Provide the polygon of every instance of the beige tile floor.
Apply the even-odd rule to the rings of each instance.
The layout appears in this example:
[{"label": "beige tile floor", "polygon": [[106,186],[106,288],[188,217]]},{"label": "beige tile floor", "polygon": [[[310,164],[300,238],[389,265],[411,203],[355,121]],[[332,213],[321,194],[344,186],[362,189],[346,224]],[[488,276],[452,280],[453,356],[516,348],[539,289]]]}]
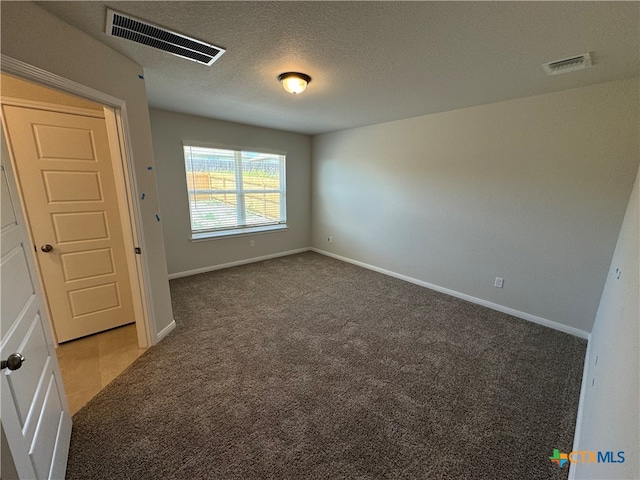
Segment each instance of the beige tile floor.
[{"label": "beige tile floor", "polygon": [[135,324],[131,324],[98,334],[86,337],[59,345],[56,352],[61,369],[62,377],[72,416],[103,388],[120,374],[147,349],[138,347]]}]

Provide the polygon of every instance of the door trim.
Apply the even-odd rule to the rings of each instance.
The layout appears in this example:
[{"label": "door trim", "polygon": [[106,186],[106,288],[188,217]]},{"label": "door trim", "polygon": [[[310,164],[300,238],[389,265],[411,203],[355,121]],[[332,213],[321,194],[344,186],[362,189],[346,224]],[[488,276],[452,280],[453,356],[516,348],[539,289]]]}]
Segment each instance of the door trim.
[{"label": "door trim", "polygon": [[[134,240],[139,237],[132,220],[136,218],[136,213],[133,206],[136,202],[131,198],[131,192],[135,191],[131,177],[125,166],[127,156],[121,109],[104,106],[104,112],[111,153],[113,158],[114,176],[118,198],[121,222],[122,226],[129,277],[131,286],[134,317],[143,319],[150,318],[143,293],[144,277],[140,276],[144,269],[141,256],[134,253],[135,247],[142,246]],[[136,327],[138,338],[146,337],[149,331],[141,322],[136,321]],[[139,340],[139,346],[144,347],[152,345],[150,336],[147,340],[148,344],[143,346]],[[136,289],[134,285],[140,286]]]},{"label": "door trim", "polygon": [[[116,156],[114,165],[119,163],[122,168],[115,168],[117,188],[124,192],[120,208],[121,217],[126,230],[125,235],[125,243],[128,251],[127,262],[129,267],[139,347],[148,348],[158,342],[154,319],[153,303],[148,279],[150,278],[142,227],[140,208],[138,202],[133,200],[138,198],[128,122],[126,101],[120,99],[5,55],[0,55],[0,71],[49,87],[94,101],[103,105],[109,133],[118,135],[110,140],[118,143],[120,147],[111,152]],[[135,255],[129,246],[142,248],[142,255]],[[21,200],[21,206],[24,213],[24,205]],[[134,257],[132,263],[130,257]]]},{"label": "door trim", "polygon": [[0,95],[3,104],[20,107],[28,108],[34,110],[39,110],[70,114],[96,118],[105,118],[105,113],[101,110],[93,110],[86,108],[82,108],[56,104],[51,104],[41,101],[36,101]]}]

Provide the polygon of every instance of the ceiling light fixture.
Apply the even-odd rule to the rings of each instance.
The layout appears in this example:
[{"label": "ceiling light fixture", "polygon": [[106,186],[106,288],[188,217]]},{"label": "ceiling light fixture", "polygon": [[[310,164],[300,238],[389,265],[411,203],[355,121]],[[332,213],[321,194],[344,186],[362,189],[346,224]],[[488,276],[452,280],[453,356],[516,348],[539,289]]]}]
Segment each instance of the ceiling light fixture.
[{"label": "ceiling light fixture", "polygon": [[282,84],[285,90],[290,93],[294,94],[298,94],[302,92],[306,89],[307,85],[311,80],[311,77],[303,73],[293,72],[286,72],[279,75],[278,79]]}]

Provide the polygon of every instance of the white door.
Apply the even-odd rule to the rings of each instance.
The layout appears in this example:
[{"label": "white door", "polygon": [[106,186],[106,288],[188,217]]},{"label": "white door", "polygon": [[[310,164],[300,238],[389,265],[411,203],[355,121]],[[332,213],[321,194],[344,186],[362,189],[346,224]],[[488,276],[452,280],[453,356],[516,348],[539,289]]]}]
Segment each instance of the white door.
[{"label": "white door", "polygon": [[31,252],[31,245],[26,231],[3,133],[1,156],[0,253],[1,257],[0,278],[1,285],[0,302],[0,359],[5,360],[13,353],[21,354],[26,360],[19,369],[12,370],[5,368],[0,373],[0,392],[1,402],[0,417],[18,474],[22,479],[64,479],[71,434],[71,422],[59,368],[56,357]]},{"label": "white door", "polygon": [[135,317],[111,154],[105,119],[100,111],[89,116],[29,108],[3,104],[2,110],[7,130],[7,136],[15,161],[17,179],[21,189],[42,278],[45,292],[58,342],[63,342],[134,322]]}]

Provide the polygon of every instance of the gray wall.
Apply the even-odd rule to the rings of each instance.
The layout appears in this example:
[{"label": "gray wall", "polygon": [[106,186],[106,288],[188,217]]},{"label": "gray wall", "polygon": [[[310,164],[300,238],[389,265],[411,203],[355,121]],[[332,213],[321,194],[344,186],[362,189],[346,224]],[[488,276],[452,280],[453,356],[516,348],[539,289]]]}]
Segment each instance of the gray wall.
[{"label": "gray wall", "polygon": [[[310,247],[310,158],[311,140],[309,136],[256,127],[159,110],[151,109],[150,113],[159,192],[169,273],[174,274],[210,268],[218,265]],[[189,213],[183,150],[183,141],[195,141],[244,148],[267,149],[287,152],[287,230],[194,242],[190,241]],[[255,246],[250,248],[250,240],[254,240]]]},{"label": "gray wall", "polygon": [[146,91],[144,81],[137,77],[143,73],[142,68],[110,48],[62,21],[30,2],[2,2],[1,37],[2,53],[36,67],[125,101],[137,190],[146,194],[145,200],[139,203],[143,236],[145,241],[143,255],[149,271],[148,285],[152,296],[152,319],[156,332],[160,332],[173,321],[161,225],[154,216],[158,213],[158,204]]},{"label": "gray wall", "polygon": [[640,242],[640,178],[639,174],[629,203],[594,325],[588,352],[586,380],[584,384],[582,414],[579,425],[577,449],[591,451],[625,451],[625,462],[620,464],[578,464],[574,466],[576,478],[585,479],[613,478],[634,480],[640,478],[639,450],[640,398],[640,345],[639,330],[640,308],[639,254]]},{"label": "gray wall", "polygon": [[[327,251],[521,312],[590,332],[638,165],[638,78],[343,131],[313,137],[312,149],[312,247]],[[495,276],[505,277],[504,289],[493,287]]]}]

